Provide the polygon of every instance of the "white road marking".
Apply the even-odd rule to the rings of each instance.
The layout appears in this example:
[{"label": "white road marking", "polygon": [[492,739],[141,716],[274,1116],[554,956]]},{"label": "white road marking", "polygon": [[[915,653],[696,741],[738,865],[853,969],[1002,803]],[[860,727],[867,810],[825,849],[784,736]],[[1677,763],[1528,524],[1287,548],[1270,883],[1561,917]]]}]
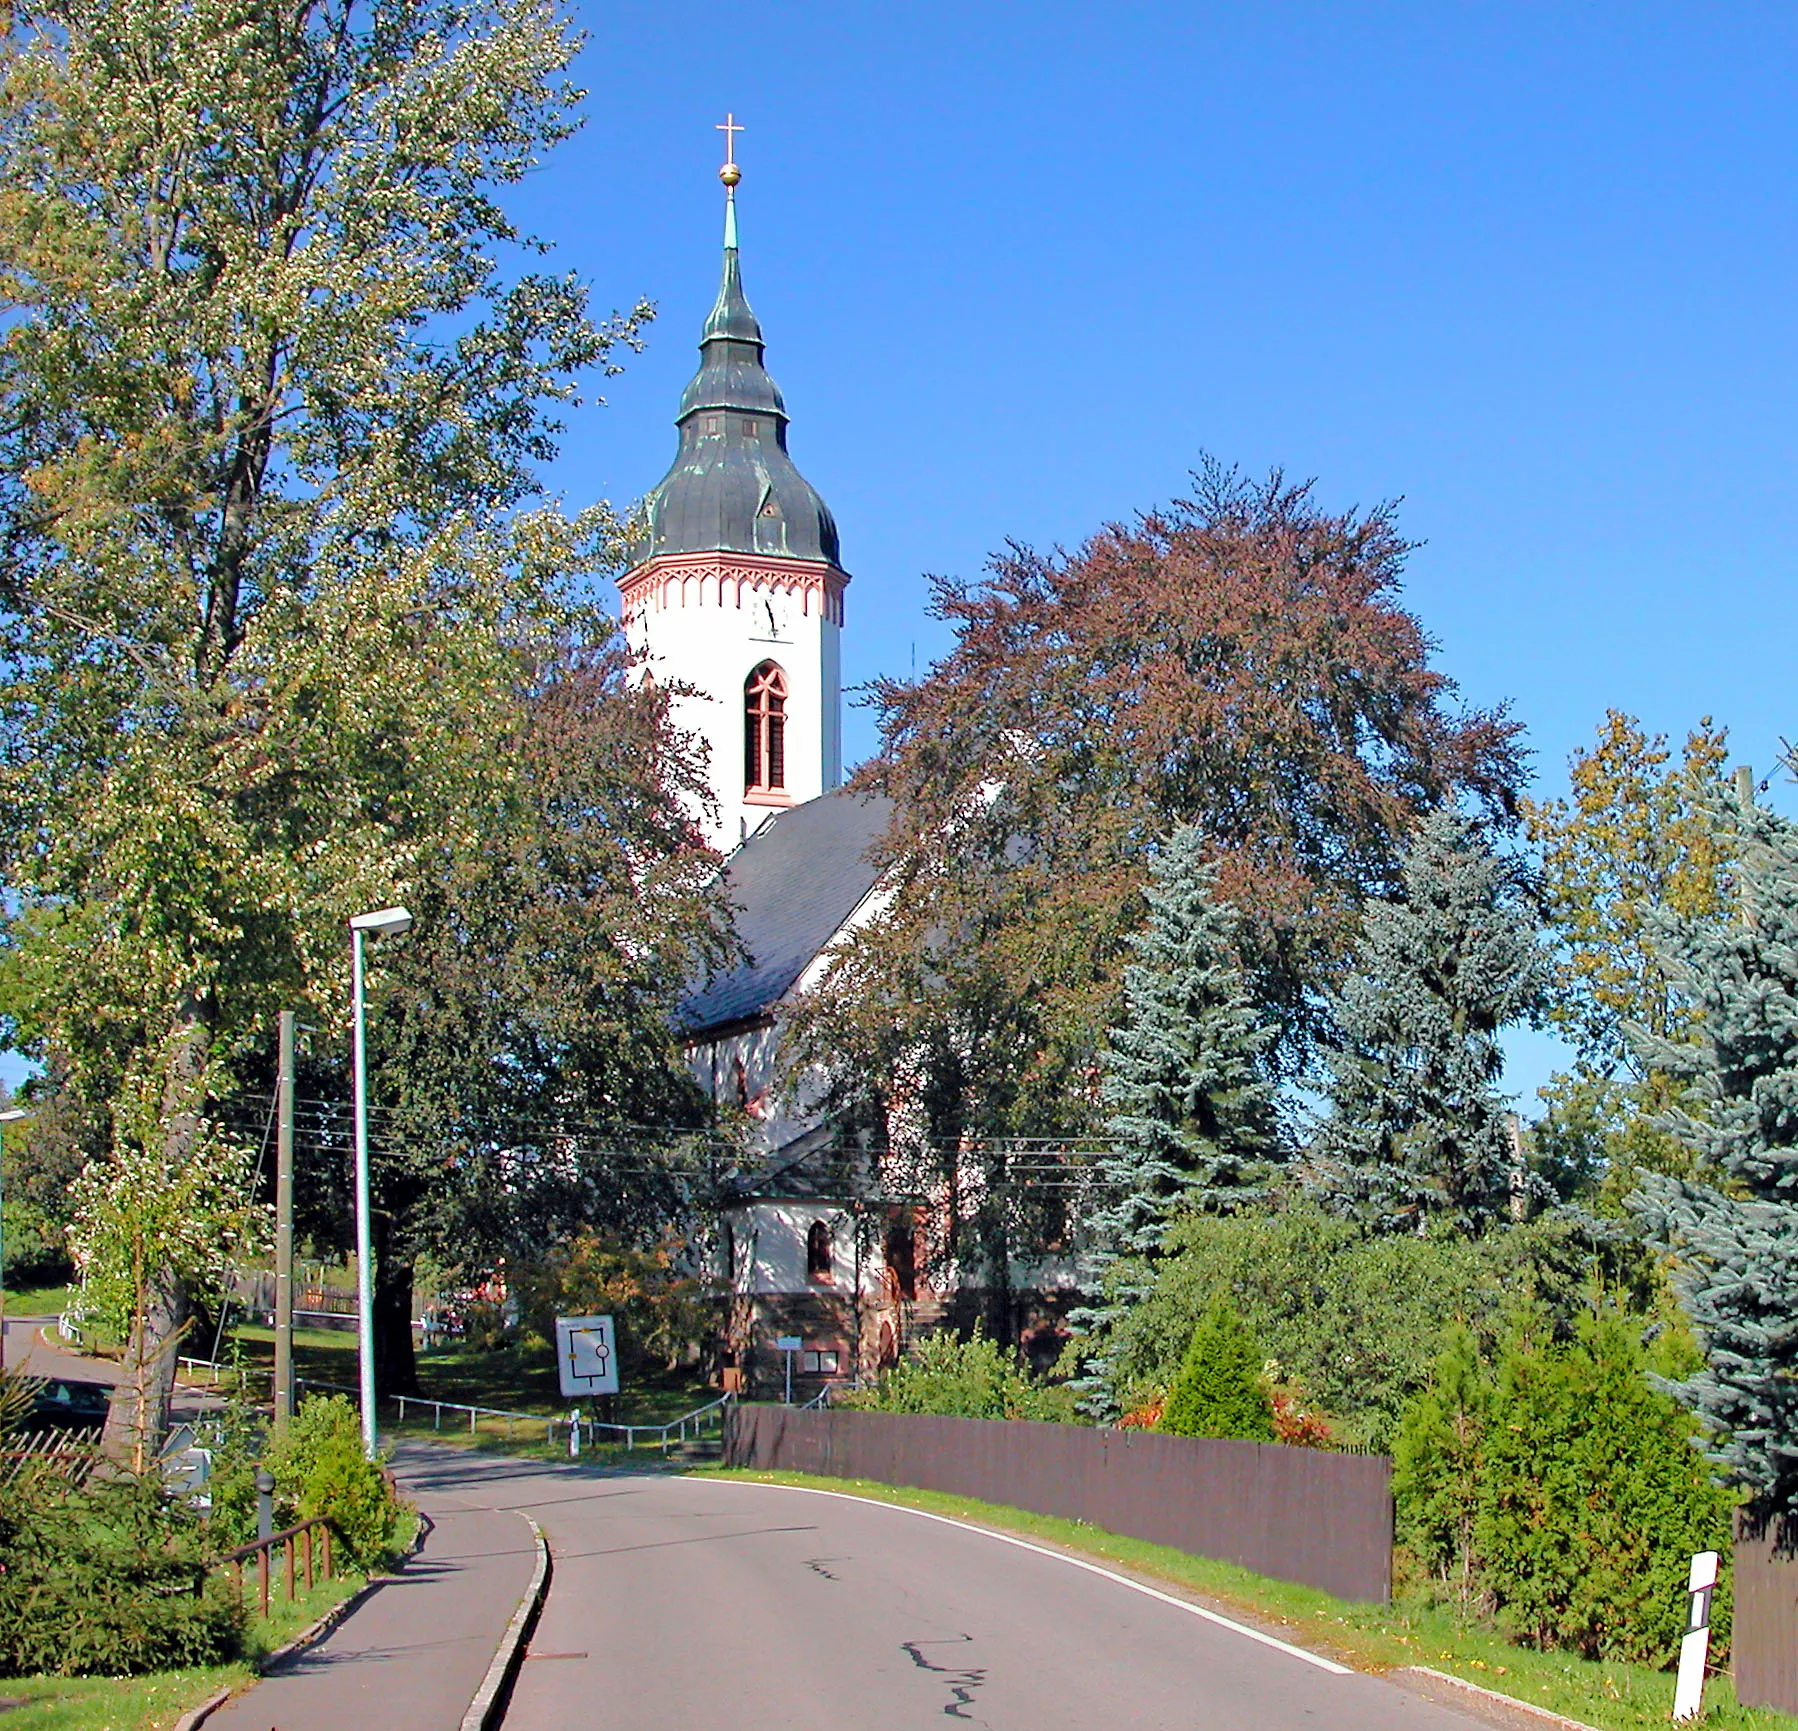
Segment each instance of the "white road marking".
[{"label": "white road marking", "polygon": [[693,1476],[686,1481],[737,1484],[836,1498],[887,1509],[952,1526],[1081,1569],[1276,1650],[1335,1676],[1354,1675],[1353,1669],[1199,1605],[1167,1593],[1089,1561],[978,1524],[884,1500],[819,1488],[749,1480]]}]

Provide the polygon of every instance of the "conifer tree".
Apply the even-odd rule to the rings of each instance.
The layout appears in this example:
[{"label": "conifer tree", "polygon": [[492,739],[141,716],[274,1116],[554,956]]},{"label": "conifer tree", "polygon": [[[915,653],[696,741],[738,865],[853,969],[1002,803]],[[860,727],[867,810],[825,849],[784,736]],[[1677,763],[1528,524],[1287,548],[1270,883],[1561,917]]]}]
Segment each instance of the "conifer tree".
[{"label": "conifer tree", "polygon": [[1689,1039],[1662,1037],[1638,1026],[1629,1030],[1642,1061],[1682,1082],[1683,1098],[1660,1121],[1697,1156],[1698,1173],[1691,1180],[1644,1171],[1633,1201],[1657,1242],[1674,1254],[1676,1285],[1706,1354],[1706,1365],[1669,1389],[1698,1414],[1709,1435],[1709,1454],[1733,1482],[1748,1487],[1761,1516],[1798,1511],[1798,827],[1776,814],[1726,796],[1717,802],[1736,854],[1733,909],[1697,916],[1663,915],[1657,922],[1661,959],[1694,1018]]},{"label": "conifer tree", "polygon": [[1176,1435],[1272,1441],[1274,1437],[1272,1406],[1254,1339],[1226,1295],[1220,1291],[1194,1330],[1179,1376],[1167,1400],[1158,1429]]},{"label": "conifer tree", "polygon": [[1196,825],[1178,826],[1149,870],[1147,923],[1130,941],[1136,957],[1124,974],[1127,1020],[1109,1032],[1101,1090],[1109,1142],[1099,1166],[1100,1203],[1089,1223],[1094,1247],[1086,1263],[1089,1288],[1102,1302],[1072,1319],[1095,1340],[1082,1385],[1086,1407],[1101,1417],[1111,1415],[1109,1336],[1126,1309],[1146,1291],[1168,1224],[1180,1208],[1229,1209],[1257,1196],[1257,1180],[1277,1153],[1272,1088],[1261,1066],[1274,1032],[1258,1023],[1235,953],[1235,915],[1216,894],[1216,867],[1207,861],[1204,837]]},{"label": "conifer tree", "polygon": [[1434,1218],[1457,1230],[1477,1232],[1508,1214],[1536,1188],[1513,1149],[1504,1100],[1497,1087],[1503,1061],[1498,1035],[1506,1025],[1535,1015],[1546,990],[1547,964],[1533,922],[1505,868],[1465,817],[1443,809],[1421,824],[1404,861],[1401,897],[1368,903],[1353,970],[1333,1002],[1342,1042],[1327,1053],[1331,1112],[1313,1144],[1318,1180],[1331,1201],[1388,1230],[1421,1230]]}]

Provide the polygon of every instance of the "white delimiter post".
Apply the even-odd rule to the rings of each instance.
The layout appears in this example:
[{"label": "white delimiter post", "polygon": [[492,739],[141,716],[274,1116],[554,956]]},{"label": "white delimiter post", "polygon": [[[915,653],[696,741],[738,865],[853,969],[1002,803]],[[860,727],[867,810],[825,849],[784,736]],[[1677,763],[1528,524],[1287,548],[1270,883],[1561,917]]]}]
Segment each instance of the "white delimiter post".
[{"label": "white delimiter post", "polygon": [[1700,1715],[1708,1649],[1710,1601],[1719,1571],[1719,1552],[1707,1551],[1693,1556],[1690,1567],[1688,1589],[1691,1596],[1688,1629],[1681,1642],[1672,1718],[1676,1721],[1695,1719]]}]

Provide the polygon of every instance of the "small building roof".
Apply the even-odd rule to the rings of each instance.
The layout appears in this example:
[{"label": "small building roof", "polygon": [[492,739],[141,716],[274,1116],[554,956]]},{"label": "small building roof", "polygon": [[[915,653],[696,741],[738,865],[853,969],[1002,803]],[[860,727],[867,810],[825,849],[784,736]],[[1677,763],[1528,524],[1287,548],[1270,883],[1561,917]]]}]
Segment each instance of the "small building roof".
[{"label": "small building roof", "polygon": [[734,910],[737,933],[748,954],[745,962],[713,978],[683,1001],[676,1013],[677,1025],[690,1037],[770,1014],[791,991],[811,963],[828,947],[873,888],[878,874],[868,855],[890,820],[892,801],[839,789],[781,811],[745,840],[728,858],[719,881]]}]

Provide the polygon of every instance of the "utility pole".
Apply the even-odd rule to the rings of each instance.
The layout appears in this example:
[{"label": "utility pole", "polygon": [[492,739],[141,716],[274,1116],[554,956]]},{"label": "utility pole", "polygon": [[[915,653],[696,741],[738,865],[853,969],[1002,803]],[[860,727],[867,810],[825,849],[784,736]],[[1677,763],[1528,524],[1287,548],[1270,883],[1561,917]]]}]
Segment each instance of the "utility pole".
[{"label": "utility pole", "polygon": [[1738,801],[1744,808],[1751,807],[1754,803],[1755,784],[1751,765],[1738,765],[1734,773],[1735,791]]},{"label": "utility pole", "polygon": [[278,1016],[277,1136],[273,1422],[279,1430],[294,1413],[293,1326],[293,1155],[296,1014],[284,1009]]}]

